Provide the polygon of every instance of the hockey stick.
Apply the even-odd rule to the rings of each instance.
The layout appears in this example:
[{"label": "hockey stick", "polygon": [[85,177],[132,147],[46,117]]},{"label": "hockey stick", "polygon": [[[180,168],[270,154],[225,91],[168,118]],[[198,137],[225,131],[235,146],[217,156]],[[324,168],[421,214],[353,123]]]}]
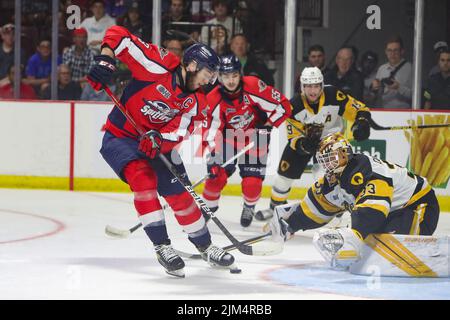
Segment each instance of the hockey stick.
[{"label": "hockey stick", "polygon": [[403,130],[414,129],[412,130],[419,129],[435,128],[450,127],[450,124],[444,124],[426,125],[410,126],[412,125],[402,126],[389,126],[387,127],[381,126],[374,122],[374,121],[371,117],[369,121],[371,127],[375,130]]},{"label": "hockey stick", "polygon": [[[268,242],[266,250],[253,250],[252,246],[240,243],[228,230],[220,221],[201,198],[195,192],[190,184],[183,179],[181,177],[174,166],[163,154],[159,154],[159,159],[165,164],[168,169],[185,189],[193,198],[197,205],[204,213],[209,215],[214,222],[225,235],[237,248],[242,253],[248,255],[262,255],[273,254],[270,252],[280,252],[280,247],[282,251],[283,246],[281,243],[275,242]],[[141,135],[145,134],[145,130],[136,123],[134,121],[125,108],[110,90],[108,86],[104,86],[105,91],[115,104],[115,105],[129,121]],[[152,137],[150,137],[153,141]]]},{"label": "hockey stick", "polygon": [[[255,244],[262,241],[266,240],[267,238],[271,236],[271,232],[265,234],[250,238],[246,240],[240,242],[240,244]],[[176,253],[182,257],[192,259],[202,259],[202,257],[200,254],[196,254],[188,253],[175,249],[174,249]],[[232,244],[224,247],[222,249],[226,251],[229,251],[237,249],[236,245]],[[281,251],[274,253],[269,254],[273,255],[278,253],[282,251],[280,250]],[[267,255],[269,255],[265,249],[266,256]],[[254,250],[258,247],[253,246]]]},{"label": "hockey stick", "polygon": [[[114,226],[107,225],[105,228],[105,233],[109,236],[116,238],[127,238],[132,233],[142,227],[142,223],[139,223],[131,228],[126,230],[113,227]],[[254,146],[254,141],[251,141],[250,143],[234,156],[220,166],[223,168],[230,164]],[[199,185],[209,177],[209,173],[192,185],[193,189]],[[166,203],[163,207],[163,210],[167,209],[168,205]]]}]

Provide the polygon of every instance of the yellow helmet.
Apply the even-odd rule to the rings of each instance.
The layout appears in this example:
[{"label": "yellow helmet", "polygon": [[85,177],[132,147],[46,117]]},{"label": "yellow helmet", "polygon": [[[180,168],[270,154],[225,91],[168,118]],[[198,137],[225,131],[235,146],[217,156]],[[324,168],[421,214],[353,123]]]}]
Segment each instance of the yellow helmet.
[{"label": "yellow helmet", "polygon": [[319,145],[319,148],[316,154],[317,161],[320,165],[328,174],[333,173],[333,174],[340,173],[343,171],[353,153],[351,146],[349,142],[342,134],[338,132],[338,133],[329,134],[322,139]]}]

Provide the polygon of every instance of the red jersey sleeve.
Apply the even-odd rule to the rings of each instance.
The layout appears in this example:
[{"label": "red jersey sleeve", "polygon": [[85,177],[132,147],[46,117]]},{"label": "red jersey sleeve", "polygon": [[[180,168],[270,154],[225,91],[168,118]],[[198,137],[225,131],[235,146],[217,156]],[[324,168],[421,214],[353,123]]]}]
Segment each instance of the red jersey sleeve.
[{"label": "red jersey sleeve", "polygon": [[277,127],[280,125],[291,115],[292,107],[288,99],[276,89],[264,83],[263,81],[256,77],[250,76],[243,77],[244,85],[244,90],[248,93],[250,97],[260,110],[266,113],[268,120],[273,126]]},{"label": "red jersey sleeve", "polygon": [[218,86],[207,95],[207,100],[209,108],[207,116],[207,125],[208,129],[207,131],[206,140],[211,150],[215,149],[218,142],[223,140],[223,129],[225,125],[225,118],[221,107],[221,103],[222,98]]},{"label": "red jersey sleeve", "polygon": [[160,77],[175,70],[180,63],[180,61],[178,57],[165,49],[143,41],[129,32],[126,28],[119,26],[111,26],[106,32],[102,43],[102,47],[108,47],[114,51],[116,58],[126,64],[130,70],[134,78],[145,81],[154,81]]}]

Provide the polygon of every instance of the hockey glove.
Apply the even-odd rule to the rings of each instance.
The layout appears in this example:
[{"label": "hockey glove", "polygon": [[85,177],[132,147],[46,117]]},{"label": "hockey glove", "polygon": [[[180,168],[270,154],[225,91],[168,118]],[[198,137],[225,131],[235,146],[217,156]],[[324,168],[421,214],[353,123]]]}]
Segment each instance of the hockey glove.
[{"label": "hockey glove", "polygon": [[107,55],[98,55],[93,58],[96,64],[92,66],[87,76],[87,80],[96,91],[100,90],[109,84],[111,80],[113,74],[116,69],[115,65],[116,65],[115,59]]},{"label": "hockey glove", "polygon": [[158,131],[154,130],[151,130],[143,134],[141,138],[138,149],[151,159],[152,159],[156,158],[159,154],[163,140],[162,136]]},{"label": "hockey glove", "polygon": [[358,116],[351,128],[353,135],[353,136],[356,141],[360,141],[368,139],[370,135],[370,124],[368,120],[367,116],[360,116],[358,113]]}]

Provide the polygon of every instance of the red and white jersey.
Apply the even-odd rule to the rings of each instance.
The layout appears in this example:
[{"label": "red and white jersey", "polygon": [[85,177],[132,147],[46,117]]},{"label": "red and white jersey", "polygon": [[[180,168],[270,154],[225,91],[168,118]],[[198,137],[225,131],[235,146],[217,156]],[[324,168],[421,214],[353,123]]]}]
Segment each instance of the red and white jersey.
[{"label": "red and white jersey", "polygon": [[[128,66],[132,74],[133,78],[122,94],[121,102],[138,126],[146,131],[157,130],[162,133],[165,142],[162,147],[162,153],[169,151],[187,135],[194,130],[194,124],[206,119],[207,100],[205,94],[200,91],[193,93],[185,93],[176,83],[176,74],[181,72],[179,58],[166,50],[145,42],[130,33],[127,29],[117,26],[113,26],[106,31],[102,46],[109,46],[114,52],[117,58]],[[133,126],[125,117],[118,108],[114,108],[109,115],[106,125],[106,130],[119,137],[128,137],[139,139],[139,134]]]},{"label": "red and white jersey", "polygon": [[242,89],[236,94],[232,95],[225,93],[222,87],[218,86],[211,91],[207,96],[208,103],[211,109],[208,114],[209,130],[206,139],[211,149],[215,148],[218,134],[225,138],[225,129],[249,131],[256,128],[257,125],[263,125],[267,122],[276,128],[290,116],[292,108],[288,99],[276,89],[266,84],[258,78],[253,76],[242,76]]}]

